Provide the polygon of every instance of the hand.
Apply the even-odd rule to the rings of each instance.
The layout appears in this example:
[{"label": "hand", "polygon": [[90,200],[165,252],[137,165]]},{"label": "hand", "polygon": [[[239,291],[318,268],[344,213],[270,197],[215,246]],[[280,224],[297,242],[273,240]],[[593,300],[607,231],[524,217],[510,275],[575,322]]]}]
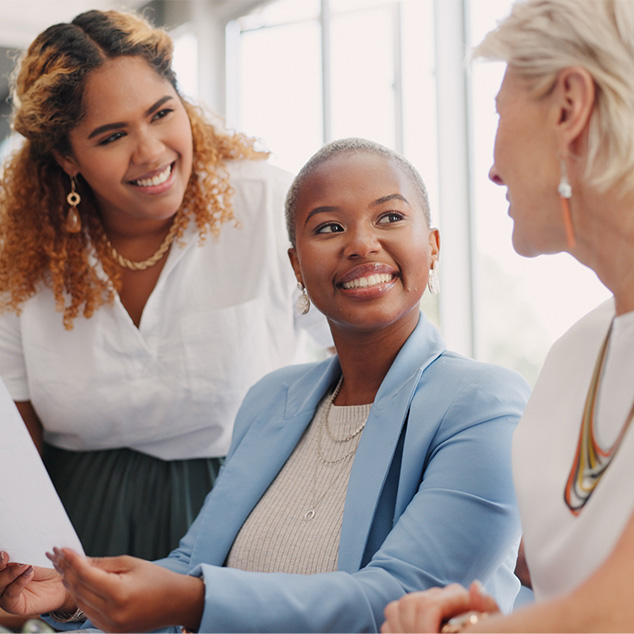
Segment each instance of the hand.
[{"label": "hand", "polygon": [[44,613],[59,609],[75,610],[74,605],[62,583],[60,575],[52,569],[11,562],[8,553],[0,551],[0,608],[11,614],[23,616]]},{"label": "hand", "polygon": [[53,554],[47,554],[62,575],[64,582],[77,604],[98,628],[111,632],[141,632],[174,625],[182,625],[196,632],[200,623],[204,605],[204,584],[202,579],[173,572],[147,561],[127,556],[103,558],[85,558],[70,549],[54,549]]},{"label": "hand", "polygon": [[444,622],[453,617],[468,611],[484,612],[491,613],[500,611],[493,598],[483,592],[481,582],[474,581],[468,590],[458,584],[452,584],[443,588],[434,588],[424,591],[407,594],[400,599],[389,604],[385,610],[386,620],[381,628],[382,634],[409,632],[440,632]]}]

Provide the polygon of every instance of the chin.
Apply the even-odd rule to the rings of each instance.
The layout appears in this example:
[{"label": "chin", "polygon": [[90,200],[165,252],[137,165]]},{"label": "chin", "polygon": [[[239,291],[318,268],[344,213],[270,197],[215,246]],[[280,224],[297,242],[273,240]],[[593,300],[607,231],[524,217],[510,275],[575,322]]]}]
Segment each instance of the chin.
[{"label": "chin", "polygon": [[531,258],[538,256],[545,252],[536,248],[525,240],[514,231],[513,233],[512,240],[513,247],[517,254],[524,257]]}]

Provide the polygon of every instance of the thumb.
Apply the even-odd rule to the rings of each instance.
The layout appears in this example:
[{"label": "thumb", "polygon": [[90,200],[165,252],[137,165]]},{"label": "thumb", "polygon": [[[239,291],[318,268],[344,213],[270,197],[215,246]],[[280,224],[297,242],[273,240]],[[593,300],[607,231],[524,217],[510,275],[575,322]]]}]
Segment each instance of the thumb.
[{"label": "thumb", "polygon": [[108,557],[96,557],[86,558],[89,563],[94,567],[106,572],[115,573],[120,573],[129,569],[133,559],[132,557],[125,555],[120,556]]},{"label": "thumb", "polygon": [[110,573],[118,573],[128,569],[133,558],[128,556],[104,557],[86,557],[69,548],[64,548],[57,552],[62,555],[58,559],[58,565],[65,571],[70,567],[74,569],[80,575],[87,574],[97,570]]},{"label": "thumb", "polygon": [[478,580],[474,580],[471,584],[469,589],[470,599],[474,609],[480,612],[486,612],[491,613],[500,612],[499,607],[494,599],[485,592],[483,584]]}]

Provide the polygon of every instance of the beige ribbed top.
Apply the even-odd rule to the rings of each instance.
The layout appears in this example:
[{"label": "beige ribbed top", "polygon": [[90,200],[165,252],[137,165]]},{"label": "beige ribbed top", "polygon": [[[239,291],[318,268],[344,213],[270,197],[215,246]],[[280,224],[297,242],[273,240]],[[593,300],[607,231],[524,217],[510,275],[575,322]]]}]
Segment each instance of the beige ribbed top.
[{"label": "beige ribbed top", "polygon": [[[330,401],[330,395],[321,404],[293,453],[246,520],[235,540],[227,560],[226,566],[250,571],[310,574],[335,571],[337,567],[340,534],[347,487],[355,451],[362,433],[347,441],[337,443],[331,439],[324,425],[323,415]],[[366,421],[372,404],[351,406],[330,406],[327,426],[335,438],[342,439],[354,433]],[[311,507],[315,510],[312,519],[304,519]]]}]

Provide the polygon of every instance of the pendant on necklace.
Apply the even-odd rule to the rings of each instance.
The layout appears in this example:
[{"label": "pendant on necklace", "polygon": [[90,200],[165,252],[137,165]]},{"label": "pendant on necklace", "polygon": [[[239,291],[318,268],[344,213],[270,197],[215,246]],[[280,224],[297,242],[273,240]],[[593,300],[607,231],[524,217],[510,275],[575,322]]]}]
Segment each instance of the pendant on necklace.
[{"label": "pendant on necklace", "polygon": [[315,515],[315,511],[314,507],[312,507],[304,514],[303,519],[307,521],[308,521],[313,519]]}]

